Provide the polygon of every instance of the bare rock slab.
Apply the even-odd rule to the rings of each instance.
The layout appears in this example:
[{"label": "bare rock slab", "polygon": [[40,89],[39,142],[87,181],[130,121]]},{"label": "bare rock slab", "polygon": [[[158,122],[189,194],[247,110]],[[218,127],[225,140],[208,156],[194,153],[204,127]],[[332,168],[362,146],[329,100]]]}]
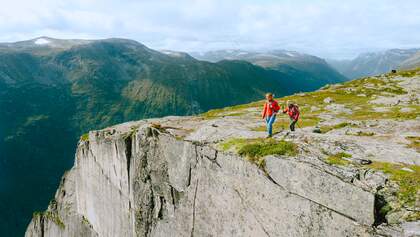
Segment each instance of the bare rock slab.
[{"label": "bare rock slab", "polygon": [[284,159],[272,156],[266,159],[266,169],[269,176],[279,185],[283,187],[290,192],[315,202],[325,207],[365,225],[372,225],[374,222],[374,195],[364,190],[349,183],[343,181],[337,177],[324,171],[319,168],[312,165],[288,159]]}]

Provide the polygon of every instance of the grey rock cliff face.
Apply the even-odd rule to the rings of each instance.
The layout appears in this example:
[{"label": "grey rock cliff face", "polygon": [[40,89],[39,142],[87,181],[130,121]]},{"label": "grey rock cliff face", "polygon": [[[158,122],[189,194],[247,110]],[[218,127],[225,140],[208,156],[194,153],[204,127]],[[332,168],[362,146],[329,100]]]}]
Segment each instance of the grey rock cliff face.
[{"label": "grey rock cliff face", "polygon": [[180,139],[151,127],[146,121],[136,122],[135,130],[130,130],[132,126],[122,125],[114,128],[90,133],[88,141],[81,141],[78,146],[74,167],[64,175],[61,185],[47,211],[41,214],[35,215],[26,232],[26,236],[194,236],[372,236],[374,200],[373,195],[337,177],[309,164],[280,157],[267,157],[267,173],[241,157],[231,154],[221,152],[203,142],[191,141]]},{"label": "grey rock cliff face", "polygon": [[[280,128],[289,122],[289,118],[278,115],[273,141],[285,141],[296,145],[296,155],[292,157],[278,156],[266,156],[264,170],[238,154],[238,149],[224,145],[244,140],[248,142],[265,141],[264,123],[260,116],[262,103],[258,102],[217,110],[196,117],[168,117],[127,123],[88,133],[90,138],[79,141],[74,167],[64,175],[56,195],[45,212],[35,213],[25,236],[235,236],[420,236],[420,193],[417,186],[411,192],[393,174],[404,174],[405,180],[416,184],[420,155],[416,142],[420,136],[419,116],[420,70],[379,76],[327,87],[317,92],[290,96],[300,104],[303,121],[313,118],[320,119],[313,125],[303,126],[293,133]],[[324,102],[329,96],[333,103]]]}]

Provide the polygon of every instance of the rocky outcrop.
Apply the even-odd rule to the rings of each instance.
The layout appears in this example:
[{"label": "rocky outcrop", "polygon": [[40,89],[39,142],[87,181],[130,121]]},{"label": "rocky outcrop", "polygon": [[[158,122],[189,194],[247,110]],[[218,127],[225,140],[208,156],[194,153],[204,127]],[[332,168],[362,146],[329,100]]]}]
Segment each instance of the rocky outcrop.
[{"label": "rocky outcrop", "polygon": [[[303,121],[296,132],[290,133],[277,127],[289,121],[279,115],[273,139],[265,139],[264,125],[259,117],[260,103],[255,103],[217,110],[195,117],[169,117],[126,123],[90,133],[79,142],[74,167],[64,175],[56,195],[45,212],[35,214],[26,232],[26,236],[231,236],[417,236],[420,232],[419,165],[418,140],[420,136],[419,123],[418,86],[420,71],[411,76],[387,75],[327,87],[317,92],[287,97],[300,104]],[[269,155],[262,157],[254,164],[252,158],[227,145],[254,142],[292,144],[295,149],[294,155]],[[398,107],[376,111],[373,101],[379,97],[398,98]],[[352,111],[336,113],[339,108]],[[272,154],[281,154],[272,148]],[[323,101],[331,97],[331,103]]]},{"label": "rocky outcrop", "polygon": [[[128,125],[101,131],[91,132],[87,141],[81,141],[78,147],[74,167],[65,175],[53,201],[46,212],[35,215],[26,232],[26,236],[285,236],[370,236],[370,226],[374,221],[373,211],[374,207],[373,195],[334,176],[307,164],[278,157],[270,157],[267,161],[267,174],[251,163],[236,155],[221,152],[204,143],[183,140],[151,127],[147,122],[139,122],[135,131],[130,130]],[[310,177],[314,177],[309,185],[305,184]],[[296,178],[288,179],[291,175]]]}]

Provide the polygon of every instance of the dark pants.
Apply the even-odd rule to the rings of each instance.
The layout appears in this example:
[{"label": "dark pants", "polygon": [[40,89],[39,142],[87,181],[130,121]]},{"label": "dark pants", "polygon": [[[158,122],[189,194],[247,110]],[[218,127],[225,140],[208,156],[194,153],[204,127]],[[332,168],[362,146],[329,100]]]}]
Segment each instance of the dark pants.
[{"label": "dark pants", "polygon": [[289,126],[291,131],[295,131],[295,126],[298,120],[293,120],[291,117],[290,120],[290,125]]}]

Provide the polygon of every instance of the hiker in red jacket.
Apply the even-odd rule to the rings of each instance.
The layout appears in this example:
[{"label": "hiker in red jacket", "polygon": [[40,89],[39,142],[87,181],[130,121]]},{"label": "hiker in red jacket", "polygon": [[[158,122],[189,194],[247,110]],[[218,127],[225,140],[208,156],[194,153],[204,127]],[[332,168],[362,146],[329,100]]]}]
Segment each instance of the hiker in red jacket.
[{"label": "hiker in red jacket", "polygon": [[262,118],[265,119],[266,122],[268,135],[267,138],[272,136],[272,128],[273,124],[275,121],[277,112],[280,110],[280,107],[277,102],[273,98],[273,94],[271,93],[267,93],[266,96],[266,100],[262,113]]},{"label": "hiker in red jacket", "polygon": [[290,118],[290,124],[289,126],[291,131],[295,131],[295,126],[298,121],[300,113],[299,111],[299,107],[294,103],[290,101],[287,101],[287,106],[283,111],[283,113],[288,113],[288,114]]}]

